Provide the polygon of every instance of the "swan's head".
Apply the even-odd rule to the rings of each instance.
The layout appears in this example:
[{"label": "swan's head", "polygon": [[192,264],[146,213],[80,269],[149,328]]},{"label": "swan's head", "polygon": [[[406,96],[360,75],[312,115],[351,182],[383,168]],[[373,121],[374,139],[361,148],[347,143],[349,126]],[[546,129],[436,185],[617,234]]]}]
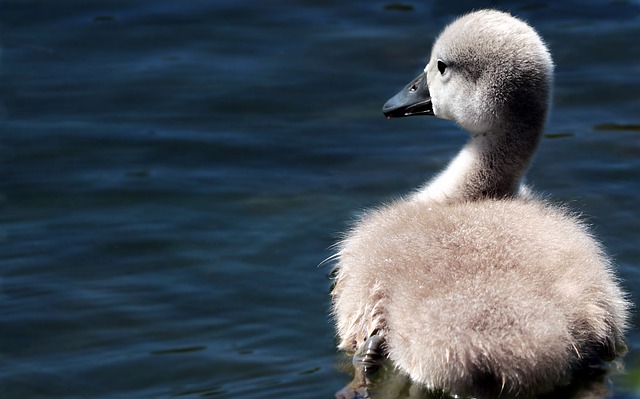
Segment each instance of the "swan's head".
[{"label": "swan's head", "polygon": [[383,110],[386,117],[397,117],[417,115],[434,115],[441,118],[455,121],[466,130],[475,134],[485,133],[506,124],[510,127],[523,124],[541,129],[545,121],[550,97],[553,69],[553,64],[549,51],[536,31],[524,22],[506,13],[493,10],[482,10],[462,16],[446,27],[434,43],[429,61],[424,72],[384,105]]}]

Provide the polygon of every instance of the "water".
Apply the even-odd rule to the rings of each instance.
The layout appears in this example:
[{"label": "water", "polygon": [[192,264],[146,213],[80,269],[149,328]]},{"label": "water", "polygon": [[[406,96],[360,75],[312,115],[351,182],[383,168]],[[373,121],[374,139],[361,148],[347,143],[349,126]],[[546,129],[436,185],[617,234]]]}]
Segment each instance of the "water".
[{"label": "water", "polygon": [[[360,210],[409,191],[440,169],[466,138],[449,122],[425,118],[385,121],[379,112],[383,103],[422,68],[434,35],[457,14],[483,6],[479,3],[421,2],[359,1],[350,2],[229,0],[203,1],[43,1],[6,0],[0,4],[0,165],[0,398],[123,398],[140,397],[327,398],[350,378],[340,368],[328,311],[329,269],[315,267],[332,252],[328,249]],[[529,180],[540,190],[585,212],[612,254],[633,301],[638,302],[639,289],[640,101],[640,4],[635,1],[589,2],[484,2],[513,12],[534,24],[550,44],[557,65],[555,107]],[[626,357],[627,374],[612,376],[614,398],[640,397],[640,330],[629,332],[630,353]]]}]

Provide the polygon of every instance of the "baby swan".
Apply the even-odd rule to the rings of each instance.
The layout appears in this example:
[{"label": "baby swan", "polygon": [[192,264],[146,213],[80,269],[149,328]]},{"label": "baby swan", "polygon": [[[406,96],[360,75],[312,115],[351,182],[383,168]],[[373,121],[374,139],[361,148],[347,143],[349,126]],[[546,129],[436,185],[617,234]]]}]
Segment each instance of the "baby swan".
[{"label": "baby swan", "polygon": [[[454,121],[472,135],[470,140],[444,171],[411,196],[367,213],[347,234],[336,255],[336,283],[331,295],[341,350],[355,351],[354,364],[370,372],[384,357],[414,381],[431,388],[455,394],[489,397],[531,397],[569,382],[575,374],[590,364],[623,355],[628,305],[601,245],[593,237],[586,226],[566,210],[536,199],[520,182],[539,141],[549,105],[553,70],[552,58],[539,35],[526,23],[503,12],[484,10],[464,15],[446,27],[433,45],[431,57],[423,73],[383,106],[387,118],[426,114]],[[335,396],[348,397],[344,390]]]}]

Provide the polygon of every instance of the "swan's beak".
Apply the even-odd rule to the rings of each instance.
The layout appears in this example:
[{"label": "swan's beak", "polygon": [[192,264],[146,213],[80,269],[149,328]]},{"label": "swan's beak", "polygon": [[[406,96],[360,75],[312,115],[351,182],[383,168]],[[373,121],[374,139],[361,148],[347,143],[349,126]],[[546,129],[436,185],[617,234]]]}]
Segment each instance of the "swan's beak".
[{"label": "swan's beak", "polygon": [[418,115],[434,115],[432,104],[427,82],[427,77],[426,73],[422,73],[402,90],[386,102],[382,109],[383,113],[387,118],[402,117]]}]

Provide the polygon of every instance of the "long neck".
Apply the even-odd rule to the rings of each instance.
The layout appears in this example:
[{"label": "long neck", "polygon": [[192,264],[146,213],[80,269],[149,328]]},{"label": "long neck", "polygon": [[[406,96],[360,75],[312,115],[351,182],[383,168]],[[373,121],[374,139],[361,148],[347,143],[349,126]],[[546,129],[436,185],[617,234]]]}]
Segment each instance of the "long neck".
[{"label": "long neck", "polygon": [[447,168],[413,195],[415,199],[428,201],[445,202],[471,201],[489,198],[502,198],[519,196],[520,182],[538,145],[540,133],[538,129],[534,131],[510,130],[504,130],[473,136],[447,167]]}]

